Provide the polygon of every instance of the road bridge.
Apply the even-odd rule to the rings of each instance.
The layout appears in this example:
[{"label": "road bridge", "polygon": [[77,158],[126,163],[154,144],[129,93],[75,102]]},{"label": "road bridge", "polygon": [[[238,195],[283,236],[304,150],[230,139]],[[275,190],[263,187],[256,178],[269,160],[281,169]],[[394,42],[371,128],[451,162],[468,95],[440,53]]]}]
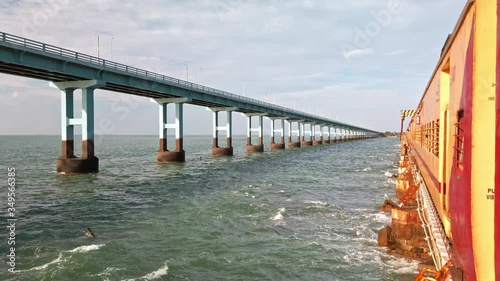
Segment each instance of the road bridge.
[{"label": "road bridge", "polygon": [[[379,132],[257,100],[130,66],[2,32],[0,32],[0,72],[13,75],[50,81],[52,85],[61,91],[61,154],[56,163],[57,173],[89,173],[98,171],[98,160],[94,152],[94,90],[99,89],[151,98],[159,107],[159,149],[157,153],[157,163],[185,162],[185,153],[183,145],[183,104],[190,104],[206,107],[213,112],[213,155],[233,156],[232,137],[232,113],[238,112],[247,116],[247,152],[264,152],[263,129],[263,117],[268,118],[271,122],[271,149],[285,149],[287,142],[289,148],[298,148],[303,146],[320,145],[343,141],[363,139],[378,136]],[[74,153],[74,126],[82,126],[82,155],[77,158]],[[74,118],[74,91],[82,89],[82,118]],[[175,130],[175,148],[168,150],[167,145],[167,129]],[[167,123],[167,104],[175,104],[175,123]],[[224,131],[227,139],[225,147],[219,147],[219,136]],[[227,114],[226,124],[220,125],[219,114]],[[252,144],[252,134],[258,134],[258,144]],[[285,121],[288,126],[288,135],[285,135]],[[279,143],[274,142],[277,135],[281,137]],[[258,126],[254,127],[253,122],[257,118]],[[279,129],[275,126],[276,122],[280,123]]]}]

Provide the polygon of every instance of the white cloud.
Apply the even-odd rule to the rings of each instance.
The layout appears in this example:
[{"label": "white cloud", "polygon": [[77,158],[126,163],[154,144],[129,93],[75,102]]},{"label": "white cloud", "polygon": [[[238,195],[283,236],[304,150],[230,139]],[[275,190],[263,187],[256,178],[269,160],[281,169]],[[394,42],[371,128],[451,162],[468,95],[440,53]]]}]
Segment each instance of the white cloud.
[{"label": "white cloud", "polygon": [[[134,0],[103,0],[98,3],[74,0],[54,1],[50,0],[26,1],[0,3],[2,31],[19,35],[96,56],[96,34],[100,34],[100,55],[107,59],[111,59],[111,37],[113,37],[113,60],[179,78],[185,79],[187,63],[191,82],[199,80],[206,85],[241,94],[246,86],[246,96],[262,99],[267,95],[281,105],[292,107],[294,98],[297,108],[320,108],[327,115],[342,102],[342,107],[352,111],[336,109],[345,121],[369,122],[373,128],[380,130],[398,130],[398,109],[415,107],[429,78],[425,76],[406,75],[403,71],[415,73],[430,73],[437,60],[435,53],[424,50],[439,49],[458,18],[462,8],[458,5],[448,5],[450,0],[426,1],[409,4],[401,14],[394,18],[394,28],[388,28],[370,40],[370,45],[338,52],[340,42],[351,42],[353,30],[374,19],[370,14],[386,7],[386,1],[373,0],[337,1],[320,0],[264,1],[232,0],[195,0],[191,1],[149,0],[140,3]],[[46,133],[31,125],[33,109],[48,127],[49,132],[59,133],[59,92],[47,86],[47,82],[0,74],[0,119],[16,117],[15,126],[0,122],[0,134]],[[149,132],[155,135],[157,124],[157,109],[146,101],[140,101],[124,122],[116,119],[116,132],[129,134]],[[109,113],[111,105],[122,98],[121,94],[99,91],[96,95],[96,120]],[[188,107],[185,120],[210,120],[204,109]],[[186,133],[210,133],[210,123],[193,122],[186,126]],[[371,115],[353,114],[361,99],[370,99]],[[395,104],[396,112],[375,109],[387,107],[388,101],[376,96],[384,97],[385,93],[391,93],[390,103]],[[243,124],[235,126],[234,133],[244,133],[244,122],[236,116],[235,121]],[[35,20],[39,23],[27,33],[28,28]],[[344,57],[364,59],[346,61]],[[55,8],[51,3],[64,3]],[[316,96],[314,100],[302,96]],[[421,21],[424,11],[426,20]],[[401,50],[412,50],[410,54]]]},{"label": "white cloud", "polygon": [[356,49],[346,52],[344,52],[344,57],[348,59],[357,58],[369,55],[374,54],[374,53],[373,49],[369,48],[364,48],[366,49]]}]

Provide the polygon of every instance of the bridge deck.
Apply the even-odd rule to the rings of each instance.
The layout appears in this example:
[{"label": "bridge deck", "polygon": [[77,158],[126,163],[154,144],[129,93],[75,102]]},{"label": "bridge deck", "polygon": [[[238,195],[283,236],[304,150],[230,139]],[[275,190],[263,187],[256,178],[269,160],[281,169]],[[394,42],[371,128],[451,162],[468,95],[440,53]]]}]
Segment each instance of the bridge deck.
[{"label": "bridge deck", "polygon": [[88,55],[28,39],[6,33],[0,32],[0,72],[20,76],[56,82],[84,80],[101,80],[107,84],[100,89],[152,98],[186,97],[191,99],[190,104],[209,107],[236,107],[241,113],[264,113],[271,117],[285,117],[292,120],[301,120],[341,128],[362,131],[368,133],[379,133],[371,130],[272,104],[182,80],[126,65]]}]

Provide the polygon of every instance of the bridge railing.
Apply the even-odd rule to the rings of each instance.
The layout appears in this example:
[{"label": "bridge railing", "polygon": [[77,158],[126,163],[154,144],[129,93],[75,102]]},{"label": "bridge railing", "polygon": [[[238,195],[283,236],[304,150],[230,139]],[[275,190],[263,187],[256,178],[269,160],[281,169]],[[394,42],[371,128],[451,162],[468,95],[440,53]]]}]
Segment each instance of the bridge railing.
[{"label": "bridge railing", "polygon": [[222,97],[226,97],[259,105],[278,110],[284,111],[314,119],[323,119],[323,121],[335,123],[339,125],[353,128],[357,127],[351,125],[328,119],[317,116],[296,110],[291,109],[235,94],[194,83],[171,77],[142,69],[81,53],[29,39],[6,33],[0,31],[0,42],[18,46],[71,60],[74,60],[83,63],[87,63],[105,70],[112,70],[126,73],[130,75],[151,79],[159,82],[179,85],[189,89],[195,89],[201,92],[218,95]]}]

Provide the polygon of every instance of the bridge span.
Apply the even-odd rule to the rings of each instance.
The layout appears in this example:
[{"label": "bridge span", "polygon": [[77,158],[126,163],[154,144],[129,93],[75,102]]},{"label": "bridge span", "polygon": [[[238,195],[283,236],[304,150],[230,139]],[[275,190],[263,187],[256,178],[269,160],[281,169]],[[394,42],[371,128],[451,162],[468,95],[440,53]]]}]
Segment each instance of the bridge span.
[{"label": "bridge span", "polygon": [[[239,112],[247,116],[247,152],[264,152],[263,129],[263,117],[267,117],[271,122],[271,149],[286,149],[285,121],[288,127],[288,148],[326,144],[342,141],[363,139],[379,136],[379,132],[272,104],[137,68],[6,33],[0,31],[0,72],[13,75],[50,81],[52,85],[61,90],[61,154],[56,163],[57,173],[89,173],[98,171],[98,160],[94,152],[94,90],[100,89],[150,98],[159,105],[159,149],[157,153],[157,162],[164,163],[185,161],[185,153],[183,145],[183,105],[187,103],[206,107],[213,112],[213,142],[212,155],[233,155],[232,138],[232,112]],[[82,126],[82,155],[77,158],[74,153],[74,126]],[[74,118],[74,92],[77,88],[82,90],[82,118]],[[167,129],[175,129],[175,148],[169,150],[167,146]],[[175,104],[175,123],[167,123],[167,104]],[[225,147],[219,147],[219,135],[221,131],[226,133],[227,142]],[[227,114],[226,124],[221,125],[218,118],[221,113]],[[258,134],[258,144],[252,144],[252,134]],[[257,119],[259,125],[253,126],[252,119]],[[281,138],[277,144],[275,139],[278,134]],[[275,128],[276,121],[280,123],[279,129]]]}]

